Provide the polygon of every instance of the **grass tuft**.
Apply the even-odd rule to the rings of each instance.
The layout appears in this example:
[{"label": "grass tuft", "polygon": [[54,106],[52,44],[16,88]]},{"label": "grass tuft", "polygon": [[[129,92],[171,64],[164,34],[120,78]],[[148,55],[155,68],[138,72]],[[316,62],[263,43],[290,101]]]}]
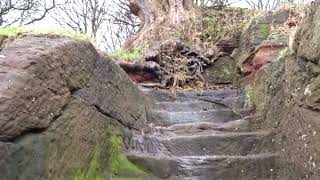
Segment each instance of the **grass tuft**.
[{"label": "grass tuft", "polygon": [[3,36],[16,36],[24,31],[22,29],[21,27],[0,27],[0,35]]},{"label": "grass tuft", "polygon": [[125,59],[125,60],[132,61],[137,59],[144,53],[144,49],[142,48],[136,48],[130,51],[120,49],[120,50],[115,51],[111,53],[111,56]]},{"label": "grass tuft", "polygon": [[61,29],[35,29],[33,30],[33,29],[28,31],[30,32],[28,33],[33,34],[53,34],[65,36],[75,39],[84,40],[88,39],[87,35],[86,34],[76,33],[68,31]]},{"label": "grass tuft", "polygon": [[22,34],[51,34],[65,36],[75,39],[81,40],[85,40],[88,39],[87,35],[83,34],[70,32],[62,29],[26,29],[22,27],[13,27],[7,26],[9,27],[0,27],[0,36],[18,36]]}]

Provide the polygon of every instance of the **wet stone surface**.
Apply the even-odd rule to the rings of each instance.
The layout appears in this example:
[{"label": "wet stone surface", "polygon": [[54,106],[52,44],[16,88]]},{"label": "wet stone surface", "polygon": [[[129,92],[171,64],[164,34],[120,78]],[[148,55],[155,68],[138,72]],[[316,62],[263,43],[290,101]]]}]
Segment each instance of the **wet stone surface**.
[{"label": "wet stone surface", "polygon": [[273,132],[269,131],[251,131],[250,128],[251,115],[252,111],[244,106],[245,102],[244,94],[239,90],[224,89],[199,92],[178,92],[174,99],[169,92],[151,89],[142,89],[144,93],[156,100],[150,109],[148,115],[149,129],[145,132],[137,132],[133,133],[128,148],[127,157],[133,162],[143,166],[160,179],[211,180],[231,180],[235,179],[239,180],[264,179],[275,179],[277,170],[276,159],[278,155],[273,149]]}]

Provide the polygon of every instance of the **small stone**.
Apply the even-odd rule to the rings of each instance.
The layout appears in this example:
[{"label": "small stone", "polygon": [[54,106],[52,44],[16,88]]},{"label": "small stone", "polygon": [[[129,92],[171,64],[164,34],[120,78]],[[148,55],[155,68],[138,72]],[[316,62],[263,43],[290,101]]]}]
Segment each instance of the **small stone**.
[{"label": "small stone", "polygon": [[304,134],[301,136],[302,140],[306,140],[305,139],[307,136],[308,135]]},{"label": "small stone", "polygon": [[307,95],[310,96],[312,95],[312,93],[310,89],[310,85],[307,85],[306,89],[305,87],[304,95],[307,96]]},{"label": "small stone", "polygon": [[315,130],[313,133],[313,136],[316,136],[317,132]]},{"label": "small stone", "polygon": [[0,54],[0,58],[5,58],[7,56],[1,55]]}]

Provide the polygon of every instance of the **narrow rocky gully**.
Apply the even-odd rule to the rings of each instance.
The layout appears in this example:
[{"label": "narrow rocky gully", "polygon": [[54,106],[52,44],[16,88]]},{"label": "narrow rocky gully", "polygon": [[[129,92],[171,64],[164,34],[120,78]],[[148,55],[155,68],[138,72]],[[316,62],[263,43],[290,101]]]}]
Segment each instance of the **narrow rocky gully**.
[{"label": "narrow rocky gully", "polygon": [[0,180],[209,180],[320,180],[320,6],[320,1],[313,1],[309,7],[284,7],[274,11],[258,12],[246,9],[229,7],[221,9],[198,7],[188,0],[129,0],[130,11],[143,22],[138,32],[128,39],[118,54],[107,54],[97,49],[90,40],[65,35],[50,33],[22,32],[12,36],[0,34]]},{"label": "narrow rocky gully", "polygon": [[273,136],[271,131],[251,131],[251,113],[252,109],[246,107],[246,99],[243,91],[236,89],[223,89],[202,91],[180,92],[173,98],[171,92],[162,90],[158,90],[147,88],[141,88],[144,93],[155,100],[150,110],[148,117],[149,127],[149,132],[134,133],[127,154],[128,158],[136,164],[141,164],[149,170],[155,177],[163,179],[208,180],[227,180],[236,179],[240,180],[259,179],[273,179],[277,170],[275,163],[277,155],[273,148]]}]

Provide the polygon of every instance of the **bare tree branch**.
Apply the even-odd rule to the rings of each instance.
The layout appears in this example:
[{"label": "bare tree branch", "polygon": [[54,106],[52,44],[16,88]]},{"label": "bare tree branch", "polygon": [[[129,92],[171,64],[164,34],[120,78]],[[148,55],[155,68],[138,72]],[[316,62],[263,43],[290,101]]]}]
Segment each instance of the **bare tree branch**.
[{"label": "bare tree branch", "polygon": [[37,21],[39,21],[45,18],[49,11],[53,10],[56,6],[56,4],[55,0],[5,0],[1,0],[0,3],[0,26],[6,25],[4,26],[15,24],[19,22],[19,25],[26,25],[31,24]]}]

